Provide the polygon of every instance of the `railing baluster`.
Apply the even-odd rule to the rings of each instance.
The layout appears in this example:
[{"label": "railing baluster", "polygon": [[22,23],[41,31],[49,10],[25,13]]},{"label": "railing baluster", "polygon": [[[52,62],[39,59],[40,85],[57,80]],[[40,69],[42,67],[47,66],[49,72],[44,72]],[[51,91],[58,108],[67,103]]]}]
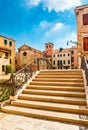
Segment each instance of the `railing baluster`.
[{"label": "railing baluster", "polygon": [[86,80],[87,84],[88,87],[88,70],[86,58],[84,55],[82,58],[81,64],[81,68],[85,71]]}]

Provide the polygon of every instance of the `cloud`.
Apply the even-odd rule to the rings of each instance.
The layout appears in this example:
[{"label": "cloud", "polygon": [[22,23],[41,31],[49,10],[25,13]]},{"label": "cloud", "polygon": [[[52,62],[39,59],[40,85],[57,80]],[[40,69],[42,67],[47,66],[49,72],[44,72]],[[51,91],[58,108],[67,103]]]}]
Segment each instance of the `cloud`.
[{"label": "cloud", "polygon": [[49,35],[48,36],[58,32],[64,28],[64,24],[59,22],[52,24],[50,30],[48,30],[45,34],[45,35]]},{"label": "cloud", "polygon": [[24,0],[26,6],[29,8],[33,6],[38,6],[40,4],[41,0]]},{"label": "cloud", "polygon": [[76,6],[81,5],[82,1],[83,0],[25,0],[25,4],[26,4],[28,8],[29,6],[29,8],[33,6],[38,6],[41,2],[42,4],[43,9],[48,9],[49,13],[50,12],[53,10],[56,12],[67,10],[68,10]]},{"label": "cloud", "polygon": [[41,22],[40,25],[41,28],[46,28],[50,26],[50,23],[47,21],[45,20]]},{"label": "cloud", "polygon": [[79,0],[74,1],[70,0],[43,0],[44,4],[45,7],[50,11],[54,10],[56,12],[67,10],[68,10],[76,6],[81,4],[81,1]]}]

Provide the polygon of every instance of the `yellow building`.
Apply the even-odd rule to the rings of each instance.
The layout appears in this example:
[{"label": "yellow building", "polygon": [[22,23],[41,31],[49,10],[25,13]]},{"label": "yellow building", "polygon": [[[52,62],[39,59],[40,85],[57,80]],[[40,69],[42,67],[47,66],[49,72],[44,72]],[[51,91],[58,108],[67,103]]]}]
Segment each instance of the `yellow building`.
[{"label": "yellow building", "polygon": [[6,64],[7,65],[11,65],[15,70],[15,41],[12,39],[8,38],[4,36],[1,36],[0,34],[0,74],[4,73],[5,71]]}]

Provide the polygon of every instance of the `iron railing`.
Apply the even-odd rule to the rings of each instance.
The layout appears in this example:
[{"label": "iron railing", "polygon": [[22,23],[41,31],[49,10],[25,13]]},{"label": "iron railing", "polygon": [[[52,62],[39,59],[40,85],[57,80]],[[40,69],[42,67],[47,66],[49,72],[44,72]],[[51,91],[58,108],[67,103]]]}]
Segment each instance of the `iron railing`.
[{"label": "iron railing", "polygon": [[10,79],[1,83],[0,84],[2,87],[11,87],[13,91],[12,92],[13,97],[15,95],[16,95],[17,92],[19,88],[21,88],[22,85],[28,81],[28,79],[30,79],[35,72],[39,70],[48,69],[52,69],[52,66],[48,60],[43,58],[37,58],[35,59],[30,63],[24,67],[16,73],[11,75]]},{"label": "iron railing", "polygon": [[87,61],[85,56],[83,56],[81,62],[81,67],[85,72],[86,79],[87,85],[88,87],[88,70]]}]

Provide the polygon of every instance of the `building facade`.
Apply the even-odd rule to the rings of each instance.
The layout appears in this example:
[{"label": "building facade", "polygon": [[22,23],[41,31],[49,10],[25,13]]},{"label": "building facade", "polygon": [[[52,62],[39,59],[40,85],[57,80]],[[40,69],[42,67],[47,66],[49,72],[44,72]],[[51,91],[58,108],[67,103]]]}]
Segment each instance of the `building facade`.
[{"label": "building facade", "polygon": [[88,5],[82,5],[84,6],[80,6],[76,7],[75,11],[77,24],[77,35],[78,49],[78,59],[79,61],[78,60],[79,65],[79,69],[81,64],[81,59],[82,55],[85,55],[88,61]]},{"label": "building facade", "polygon": [[[48,61],[52,64],[53,68],[60,69],[74,69],[78,68],[77,59],[77,47],[75,46],[70,47],[72,48],[65,49],[61,48],[56,50],[52,49],[54,48],[54,44],[49,42],[45,44],[45,51],[42,52],[29,46],[25,44],[23,45],[19,48],[18,47],[18,51],[16,55],[16,62],[15,60],[16,66],[16,70],[18,70],[25,66],[26,65],[30,63],[34,60],[34,58],[38,57],[40,58],[44,58],[48,59]],[[41,65],[42,67],[42,63],[40,63]],[[44,64],[45,66],[45,63]]]},{"label": "building facade", "polygon": [[75,46],[71,46],[73,47],[65,49],[61,48],[53,51],[52,58],[52,62],[53,68],[62,69],[77,69],[78,68],[77,57],[77,47]]},{"label": "building facade", "polygon": [[0,74],[5,73],[6,65],[11,65],[15,70],[15,41],[12,39],[8,38],[4,36],[1,36],[0,34]]}]

